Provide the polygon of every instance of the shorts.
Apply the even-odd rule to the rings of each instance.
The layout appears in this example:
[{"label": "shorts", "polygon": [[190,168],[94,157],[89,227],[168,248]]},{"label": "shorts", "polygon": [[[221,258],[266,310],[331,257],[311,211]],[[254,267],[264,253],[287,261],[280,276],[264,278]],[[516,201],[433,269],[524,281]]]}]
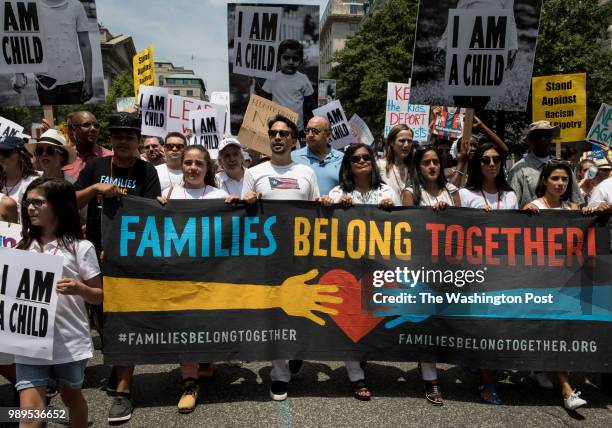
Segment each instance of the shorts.
[{"label": "shorts", "polygon": [[55,365],[42,365],[16,364],[16,381],[15,388],[19,391],[26,389],[39,387],[58,384],[73,389],[81,389],[84,381],[84,373],[88,359]]}]

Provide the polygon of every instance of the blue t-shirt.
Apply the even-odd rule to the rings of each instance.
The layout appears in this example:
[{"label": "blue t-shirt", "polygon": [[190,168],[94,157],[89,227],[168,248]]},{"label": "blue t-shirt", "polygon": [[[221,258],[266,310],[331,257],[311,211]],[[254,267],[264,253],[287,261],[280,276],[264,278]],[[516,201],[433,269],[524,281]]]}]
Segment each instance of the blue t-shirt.
[{"label": "blue t-shirt", "polygon": [[344,154],[328,145],[329,151],[324,160],[320,160],[307,146],[303,148],[292,152],[292,160],[297,163],[309,166],[313,169],[316,175],[319,188],[320,195],[328,195],[331,189],[339,184],[339,172]]}]

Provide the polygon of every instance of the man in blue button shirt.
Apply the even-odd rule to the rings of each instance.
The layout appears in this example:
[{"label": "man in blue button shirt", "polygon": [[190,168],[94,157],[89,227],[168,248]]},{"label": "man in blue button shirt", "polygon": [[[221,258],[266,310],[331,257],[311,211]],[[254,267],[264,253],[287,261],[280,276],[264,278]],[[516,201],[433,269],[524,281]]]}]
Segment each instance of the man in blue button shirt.
[{"label": "man in blue button shirt", "polygon": [[332,148],[328,141],[330,136],[330,127],[327,118],[316,116],[309,120],[305,129],[307,146],[301,149],[292,152],[292,159],[294,162],[306,165],[313,169],[317,177],[320,195],[327,195],[331,189],[339,184],[339,172],[343,157],[343,153]]}]

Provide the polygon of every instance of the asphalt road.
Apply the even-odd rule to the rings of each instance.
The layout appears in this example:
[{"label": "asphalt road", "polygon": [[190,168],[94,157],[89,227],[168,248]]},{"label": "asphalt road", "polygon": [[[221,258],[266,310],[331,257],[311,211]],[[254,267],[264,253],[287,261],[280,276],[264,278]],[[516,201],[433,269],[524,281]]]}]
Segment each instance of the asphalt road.
[{"label": "asphalt road", "polygon": [[[371,402],[360,402],[350,396],[350,385],[342,362],[307,362],[302,372],[291,382],[288,401],[278,403],[272,402],[268,396],[268,383],[270,368],[269,363],[250,363],[238,368],[219,363],[214,378],[201,383],[197,409],[192,414],[182,415],[177,413],[176,406],[180,393],[180,373],[176,365],[149,365],[137,367],[133,389],[135,408],[132,420],[122,426],[129,427],[297,427],[397,427],[401,426],[460,427],[554,427],[559,426],[603,428],[612,426],[612,398],[603,395],[594,384],[599,381],[598,376],[572,373],[572,381],[589,404],[571,414],[563,409],[558,391],[543,391],[528,379],[526,373],[499,373],[500,381],[498,391],[505,404],[496,407],[480,403],[476,391],[479,378],[458,366],[440,365],[439,376],[446,403],[442,408],[430,406],[424,398],[415,363],[369,363],[367,370],[368,383],[374,395]],[[103,365],[101,353],[97,350],[86,371],[85,395],[88,401],[91,426],[105,426],[110,399],[102,389],[111,368]],[[0,385],[0,406],[12,406],[12,388],[4,380]],[[62,407],[60,397],[52,399],[53,406]],[[58,423],[50,423],[51,428],[66,426]]]}]

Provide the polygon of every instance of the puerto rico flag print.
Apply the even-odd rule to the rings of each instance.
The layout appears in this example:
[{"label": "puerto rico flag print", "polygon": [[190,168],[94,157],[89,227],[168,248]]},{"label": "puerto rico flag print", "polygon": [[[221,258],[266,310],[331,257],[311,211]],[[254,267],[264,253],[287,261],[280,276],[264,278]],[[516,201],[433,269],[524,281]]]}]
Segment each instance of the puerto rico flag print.
[{"label": "puerto rico flag print", "polygon": [[300,190],[299,184],[297,179],[291,178],[273,177],[269,177],[269,181],[271,189],[295,189]]}]

